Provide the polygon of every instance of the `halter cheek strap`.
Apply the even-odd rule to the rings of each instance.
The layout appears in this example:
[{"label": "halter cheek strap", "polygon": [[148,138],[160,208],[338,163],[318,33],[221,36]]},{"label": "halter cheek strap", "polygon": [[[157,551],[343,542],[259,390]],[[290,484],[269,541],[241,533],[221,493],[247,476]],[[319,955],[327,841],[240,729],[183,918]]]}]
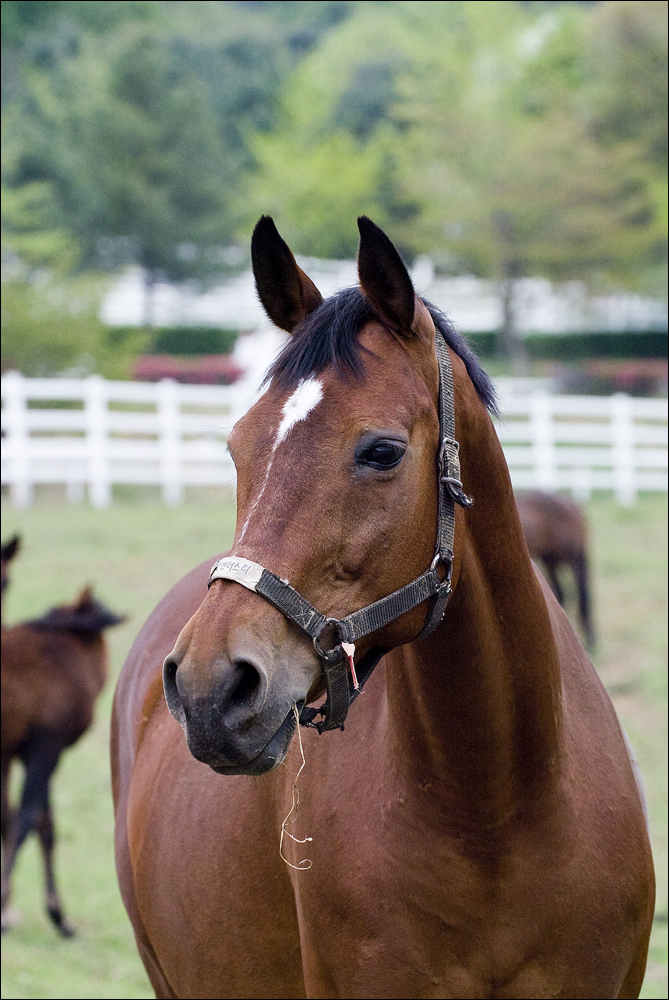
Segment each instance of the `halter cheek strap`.
[{"label": "halter cheek strap", "polygon": [[[437,331],[435,345],[440,374],[439,405],[440,427],[438,524],[435,555],[429,569],[399,590],[339,620],[325,617],[288,583],[257,563],[237,556],[228,556],[217,561],[212,568],[208,586],[216,579],[233,581],[262,596],[312,639],[320,660],[326,686],[326,702],[319,708],[302,707],[300,724],[317,728],[319,732],[343,727],[348,710],[386,649],[374,647],[364,655],[357,666],[359,684],[349,674],[349,653],[342,647],[374,632],[429,599],[425,623],[417,638],[427,636],[441,621],[450,595],[455,521],[454,503],[469,507],[473,502],[464,492],[460,479],[459,446],[455,439],[453,375],[448,348],[442,335]],[[437,569],[441,563],[446,573],[441,578]],[[322,722],[314,722],[317,715],[323,716]]]}]

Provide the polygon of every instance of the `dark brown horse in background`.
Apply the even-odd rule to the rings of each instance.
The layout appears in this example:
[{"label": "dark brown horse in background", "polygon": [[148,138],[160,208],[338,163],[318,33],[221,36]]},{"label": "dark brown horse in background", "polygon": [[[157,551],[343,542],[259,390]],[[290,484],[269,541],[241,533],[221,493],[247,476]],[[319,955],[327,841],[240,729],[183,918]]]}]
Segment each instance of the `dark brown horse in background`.
[{"label": "dark brown horse in background", "polygon": [[0,562],[1,584],[2,608],[4,615],[4,596],[9,583],[9,564],[15,557],[20,549],[21,539],[17,533],[0,547]]},{"label": "dark brown horse in background", "polygon": [[[360,219],[359,283],[324,302],[267,217],[254,230],[252,254],[258,292],[271,320],[293,335],[272,370],[265,396],[236,425],[228,442],[238,473],[238,521],[231,557],[199,566],[174,587],[146,622],[119,677],[111,723],[118,881],[157,997],[364,998],[638,997],[643,978],[654,906],[654,875],[642,801],[618,718],[571,625],[542,576],[534,570],[522,534],[507,467],[488,410],[492,388],[472,353],[437,311],[415,295],[410,278],[390,240],[368,219]],[[379,660],[351,708],[343,732],[295,728],[314,721],[309,706],[328,691],[322,727],[335,712],[342,668],[347,701],[356,695],[351,646],[342,642],[352,621],[367,623],[355,641],[354,666],[361,677]],[[443,530],[444,497],[458,497],[453,521]],[[426,599],[415,603],[417,581],[431,581]],[[445,432],[442,413],[454,407],[454,433]],[[299,807],[286,822],[299,772]],[[434,604],[453,585],[448,607]]]},{"label": "dark brown horse in background", "polygon": [[[34,830],[39,836],[44,861],[47,913],[62,936],[71,936],[73,931],[64,916],[55,881],[53,855],[55,834],[50,799],[50,781],[63,750],[75,743],[91,725],[95,701],[105,682],[107,658],[104,630],[125,620],[112,612],[94,598],[90,588],[86,587],[72,604],[53,608],[40,618],[2,629],[1,692],[2,731],[1,748],[2,841],[4,852],[2,876],[2,930],[7,930],[13,921],[10,905],[12,873],[19,849],[28,834]],[[9,801],[9,781],[11,766],[16,758],[24,764],[25,775],[19,807],[12,810]]]},{"label": "dark brown horse in background", "polygon": [[588,554],[587,523],[582,509],[576,502],[563,495],[536,490],[516,494],[516,502],[526,543],[532,557],[542,563],[551,586],[561,605],[565,604],[563,588],[559,576],[560,567],[567,565],[571,570],[576,584],[580,624],[587,648],[592,649],[595,643],[595,635],[592,621]]}]

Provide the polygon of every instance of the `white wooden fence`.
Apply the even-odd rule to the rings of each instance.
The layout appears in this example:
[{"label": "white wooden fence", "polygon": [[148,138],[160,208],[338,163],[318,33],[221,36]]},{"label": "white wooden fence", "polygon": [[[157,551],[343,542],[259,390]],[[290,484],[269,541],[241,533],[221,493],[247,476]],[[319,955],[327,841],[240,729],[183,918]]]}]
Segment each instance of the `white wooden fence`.
[{"label": "white wooden fence", "polygon": [[[185,486],[234,485],[235,470],[226,449],[227,432],[255,400],[255,390],[243,381],[232,386],[186,386],[167,380],[155,384],[104,380],[97,375],[84,379],[27,379],[12,371],[2,378],[2,480],[16,506],[30,505],[36,484],[64,484],[70,501],[82,500],[86,489],[90,503],[101,508],[111,503],[113,484],[160,485],[165,504],[181,503]],[[502,389],[502,416],[497,428],[516,488],[567,489],[583,500],[594,490],[614,491],[621,504],[632,504],[638,491],[668,491],[667,400],[639,399],[620,394],[610,397],[561,396],[542,391],[518,392],[510,385]]]},{"label": "white wooden fence", "polygon": [[501,394],[501,418],[497,423],[497,429],[509,467],[514,489],[541,488],[551,490],[570,490],[577,499],[586,500],[593,490],[613,491],[621,504],[631,505],[639,491],[668,491],[668,412],[667,399],[634,398],[622,393],[609,396],[554,395],[542,390],[524,394]]},{"label": "white wooden fence", "polygon": [[18,507],[31,504],[35,484],[54,483],[65,484],[69,500],[81,500],[86,487],[91,504],[102,508],[111,502],[113,484],[159,485],[166,504],[180,503],[186,485],[235,485],[235,470],[225,446],[228,432],[253,401],[248,387],[184,385],[168,380],[155,383],[108,381],[95,375],[85,379],[27,379],[12,371],[2,378],[2,485],[8,484],[13,503]]}]

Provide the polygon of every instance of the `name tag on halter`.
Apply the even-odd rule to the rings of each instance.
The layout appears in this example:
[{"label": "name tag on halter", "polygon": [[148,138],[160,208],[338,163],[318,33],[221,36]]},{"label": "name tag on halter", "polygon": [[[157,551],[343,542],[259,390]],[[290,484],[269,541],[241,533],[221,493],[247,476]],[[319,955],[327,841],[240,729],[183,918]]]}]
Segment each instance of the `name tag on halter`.
[{"label": "name tag on halter", "polygon": [[216,579],[230,580],[238,583],[254,592],[265,568],[260,565],[247,559],[229,556],[218,560],[212,568],[208,581],[209,585]]}]

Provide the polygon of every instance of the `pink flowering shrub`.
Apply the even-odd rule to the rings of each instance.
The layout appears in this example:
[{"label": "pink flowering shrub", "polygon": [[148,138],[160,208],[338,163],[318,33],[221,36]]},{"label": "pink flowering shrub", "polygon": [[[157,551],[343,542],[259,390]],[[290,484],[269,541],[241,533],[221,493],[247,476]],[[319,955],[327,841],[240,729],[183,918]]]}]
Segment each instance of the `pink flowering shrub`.
[{"label": "pink flowering shrub", "polygon": [[567,393],[605,395],[621,392],[634,396],[662,396],[667,394],[667,381],[668,363],[664,358],[611,359],[601,358],[588,360],[573,366],[564,366],[557,372],[557,380],[559,391]]},{"label": "pink flowering shrub", "polygon": [[238,380],[244,372],[233,360],[231,355],[216,354],[193,356],[160,355],[139,355],[133,367],[133,378],[139,381],[156,382],[167,377],[184,384],[210,384],[229,385]]}]

